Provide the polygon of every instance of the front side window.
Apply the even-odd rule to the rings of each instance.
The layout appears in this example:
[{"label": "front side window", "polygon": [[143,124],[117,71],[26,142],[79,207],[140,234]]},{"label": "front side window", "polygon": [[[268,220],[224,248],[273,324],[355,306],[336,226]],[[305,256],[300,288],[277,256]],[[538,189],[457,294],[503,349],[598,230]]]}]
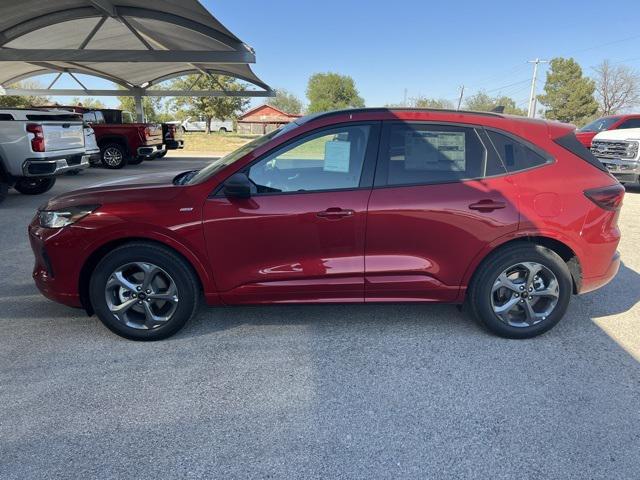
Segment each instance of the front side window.
[{"label": "front side window", "polygon": [[248,177],[256,186],[258,193],[274,193],[320,191],[343,189],[351,189],[359,187],[370,134],[370,125],[356,125],[340,127],[315,133],[275,151],[251,166],[248,172]]},{"label": "front side window", "polygon": [[487,133],[490,138],[493,145],[500,156],[508,172],[515,172],[543,165],[550,162],[552,158],[546,157],[519,141],[510,136],[493,131],[487,129]]},{"label": "front side window", "polygon": [[381,175],[386,175],[386,184],[391,185],[404,185],[445,183],[478,178],[505,173],[501,165],[493,158],[488,159],[485,148],[474,128],[456,126],[413,124],[393,124],[388,128],[387,139],[382,151]]}]

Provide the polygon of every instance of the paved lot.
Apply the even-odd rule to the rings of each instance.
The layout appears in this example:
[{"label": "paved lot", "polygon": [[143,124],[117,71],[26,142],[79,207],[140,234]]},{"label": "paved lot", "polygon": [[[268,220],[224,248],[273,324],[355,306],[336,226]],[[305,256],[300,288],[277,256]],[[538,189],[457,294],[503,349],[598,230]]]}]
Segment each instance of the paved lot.
[{"label": "paved lot", "polygon": [[[452,306],[403,305],[253,307],[206,309],[176,337],[164,342],[146,344],[124,341],[78,311],[49,302],[38,294],[30,278],[32,260],[25,229],[36,207],[46,199],[13,194],[0,208],[0,479],[37,478],[241,478],[479,478],[638,479],[640,470],[640,189],[628,192],[621,220],[624,237],[621,247],[624,264],[618,277],[601,291],[574,299],[566,318],[551,332],[531,341],[509,341],[490,336]],[[60,180],[51,195],[120,177],[194,168],[204,160],[183,158],[146,163],[120,172],[93,170]]]}]

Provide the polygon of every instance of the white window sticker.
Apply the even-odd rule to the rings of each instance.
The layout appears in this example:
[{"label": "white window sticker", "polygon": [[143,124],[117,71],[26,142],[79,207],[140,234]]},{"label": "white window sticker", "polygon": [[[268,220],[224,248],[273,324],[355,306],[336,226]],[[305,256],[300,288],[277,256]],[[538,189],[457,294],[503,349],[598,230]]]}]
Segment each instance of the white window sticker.
[{"label": "white window sticker", "polygon": [[349,171],[350,152],[351,142],[347,141],[333,140],[325,143],[325,154],[323,171],[336,172],[348,173]]},{"label": "white window sticker", "polygon": [[465,132],[440,132],[418,131],[410,131],[405,134],[405,170],[437,170],[437,164],[444,162],[464,162],[465,158]]}]

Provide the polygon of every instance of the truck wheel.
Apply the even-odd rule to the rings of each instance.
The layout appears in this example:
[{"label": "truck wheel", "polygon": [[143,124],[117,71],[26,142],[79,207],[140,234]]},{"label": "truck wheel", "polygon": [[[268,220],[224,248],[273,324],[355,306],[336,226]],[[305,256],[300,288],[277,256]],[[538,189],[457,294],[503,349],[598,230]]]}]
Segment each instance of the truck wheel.
[{"label": "truck wheel", "polygon": [[222,126],[219,130],[220,133],[226,133],[228,132],[227,128],[223,127]]},{"label": "truck wheel", "polygon": [[167,152],[168,151],[165,151],[160,153],[155,157],[158,158],[162,158],[166,156]]},{"label": "truck wheel", "polygon": [[23,177],[18,180],[14,186],[15,189],[22,194],[29,195],[38,195],[47,192],[55,185],[56,179],[55,177]]},{"label": "truck wheel", "polygon": [[114,142],[113,144],[108,144],[101,148],[102,163],[105,168],[112,169],[120,169],[126,166],[128,162],[127,152],[123,146]]},{"label": "truck wheel", "polygon": [[8,183],[7,183],[2,180],[0,180],[0,203],[2,203],[6,198],[8,194],[8,190],[9,186]]},{"label": "truck wheel", "polygon": [[142,163],[144,159],[145,158],[141,156],[137,156],[129,160],[128,164],[133,165],[138,165]]}]

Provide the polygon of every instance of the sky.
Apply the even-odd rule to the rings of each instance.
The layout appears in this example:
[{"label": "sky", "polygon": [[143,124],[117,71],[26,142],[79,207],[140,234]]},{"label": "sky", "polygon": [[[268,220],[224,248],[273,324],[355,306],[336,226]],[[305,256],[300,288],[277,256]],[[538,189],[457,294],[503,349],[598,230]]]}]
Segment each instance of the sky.
[{"label": "sky", "polygon": [[[541,0],[530,2],[495,0],[476,1],[362,0],[244,0],[240,1],[200,0],[210,11],[237,36],[256,50],[257,62],[252,67],[261,79],[273,87],[288,89],[304,101],[308,78],[314,73],[331,71],[351,76],[368,107],[403,102],[406,88],[408,98],[422,96],[457,100],[460,85],[465,85],[465,96],[482,90],[492,95],[506,94],[525,108],[528,100],[532,71],[528,60],[573,56],[582,66],[586,75],[593,75],[593,68],[605,59],[626,64],[640,71],[640,29],[638,25],[640,6],[637,0],[583,1]],[[543,88],[546,68],[541,66],[537,91]],[[87,80],[90,87],[99,88],[105,84],[99,80]],[[67,80],[58,85],[73,87]],[[106,99],[110,105],[118,100]]]}]

